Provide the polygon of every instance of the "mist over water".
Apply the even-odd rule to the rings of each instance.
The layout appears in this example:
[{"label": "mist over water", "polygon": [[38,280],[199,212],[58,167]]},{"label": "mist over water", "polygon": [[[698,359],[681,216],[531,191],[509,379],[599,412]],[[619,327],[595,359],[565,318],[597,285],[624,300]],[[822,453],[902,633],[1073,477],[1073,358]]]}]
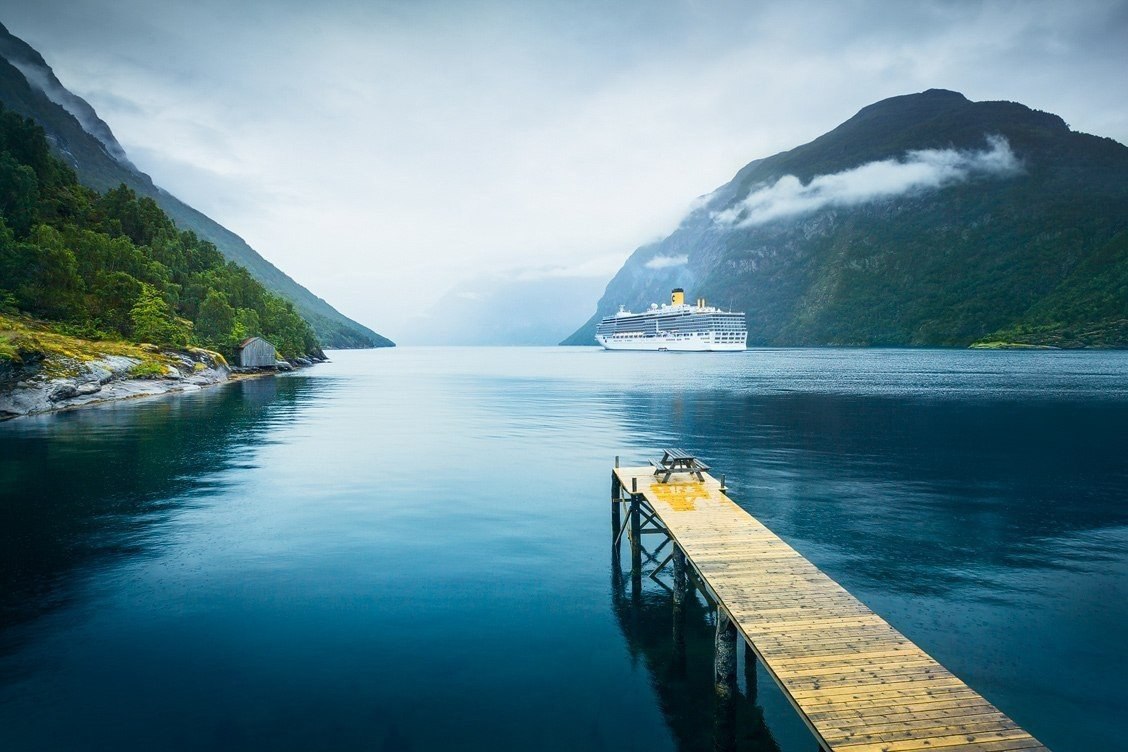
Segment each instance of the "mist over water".
[{"label": "mist over water", "polygon": [[[671,653],[669,595],[650,581],[638,602],[626,597],[611,567],[608,495],[612,458],[641,463],[665,446],[683,446],[724,474],[737,501],[1055,751],[1115,748],[1114,723],[1127,705],[1122,630],[1128,619],[1128,457],[1122,447],[1128,415],[1128,354],[875,350],[757,350],[742,354],[607,353],[587,348],[401,348],[333,353],[334,362],[280,378],[243,382],[209,391],[0,424],[0,749],[364,748],[381,750],[468,749],[713,749],[711,629],[705,608],[690,608],[684,657]],[[739,749],[810,750],[814,742],[763,672],[754,701],[743,701],[736,719]]]}]

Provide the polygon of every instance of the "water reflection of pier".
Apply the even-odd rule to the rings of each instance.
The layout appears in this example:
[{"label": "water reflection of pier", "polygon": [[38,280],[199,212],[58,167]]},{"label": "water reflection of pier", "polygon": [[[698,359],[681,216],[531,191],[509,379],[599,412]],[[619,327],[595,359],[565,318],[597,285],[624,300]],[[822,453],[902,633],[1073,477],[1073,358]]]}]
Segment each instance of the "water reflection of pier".
[{"label": "water reflection of pier", "polygon": [[[755,655],[746,647],[742,662],[737,660],[735,632],[729,641],[723,623],[718,633],[715,609],[708,595],[684,565],[684,558],[666,576],[653,571],[668,552],[669,540],[665,538],[651,550],[644,545],[631,549],[634,565],[629,572],[624,572],[621,554],[622,542],[612,548],[612,597],[614,610],[634,661],[641,657],[647,667],[663,713],[681,752],[717,750],[779,751],[757,702],[757,672]],[[730,652],[715,655],[714,644],[724,644]]]}]

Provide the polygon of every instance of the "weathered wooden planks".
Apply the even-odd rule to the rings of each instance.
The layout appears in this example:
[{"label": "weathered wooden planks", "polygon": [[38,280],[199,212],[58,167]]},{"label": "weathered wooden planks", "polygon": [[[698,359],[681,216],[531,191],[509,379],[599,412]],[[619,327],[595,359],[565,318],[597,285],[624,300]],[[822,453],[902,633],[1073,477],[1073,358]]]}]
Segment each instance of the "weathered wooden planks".
[{"label": "weathered wooden planks", "polygon": [[675,475],[667,484],[655,477],[653,467],[615,468],[614,474],[625,494],[634,487],[680,548],[823,747],[836,752],[972,752],[1015,752],[1047,748],[728,498],[717,481],[706,473],[700,481],[688,474]]}]

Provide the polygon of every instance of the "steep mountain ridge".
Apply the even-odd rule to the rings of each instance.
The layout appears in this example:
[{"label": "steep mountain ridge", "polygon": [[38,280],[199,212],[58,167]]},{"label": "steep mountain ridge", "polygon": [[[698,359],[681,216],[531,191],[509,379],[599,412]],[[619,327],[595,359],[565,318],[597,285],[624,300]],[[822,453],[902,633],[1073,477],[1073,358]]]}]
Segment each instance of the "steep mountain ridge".
[{"label": "steep mountain ridge", "polygon": [[1128,294],[1119,281],[1125,277],[1122,248],[1128,228],[1128,148],[1112,140],[1071,131],[1060,117],[1010,102],[972,102],[954,91],[931,90],[877,102],[814,141],[746,165],[726,184],[704,198],[669,237],[637,249],[608,286],[594,317],[564,343],[591,344],[595,324],[622,304],[636,309],[665,298],[669,287],[684,286],[691,295],[747,312],[751,345],[965,345],[984,340],[1069,346],[1127,346]]},{"label": "steep mountain ridge", "polygon": [[298,311],[312,326],[323,344],[328,347],[370,347],[393,346],[391,341],[345,316],[267,261],[239,236],[155,185],[150,177],[133,166],[109,127],[86,101],[70,92],[61,84],[40,54],[0,24],[0,101],[9,109],[42,125],[58,155],[74,168],[82,183],[102,192],[123,183],[140,195],[152,198],[178,225],[213,243],[224,256],[244,267],[268,288],[293,303]]}]

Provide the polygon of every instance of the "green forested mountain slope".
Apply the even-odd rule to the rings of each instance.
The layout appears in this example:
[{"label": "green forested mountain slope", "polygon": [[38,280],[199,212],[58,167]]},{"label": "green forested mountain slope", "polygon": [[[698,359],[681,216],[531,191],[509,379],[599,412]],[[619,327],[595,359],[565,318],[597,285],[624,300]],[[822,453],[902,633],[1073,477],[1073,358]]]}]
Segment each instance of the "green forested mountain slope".
[{"label": "green forested mountain slope", "polygon": [[932,90],[878,102],[809,144],[748,164],[727,184],[705,198],[668,238],[637,250],[610,283],[594,317],[565,343],[590,345],[596,321],[623,303],[635,309],[666,298],[670,286],[686,287],[690,298],[707,297],[711,303],[748,312],[750,345],[916,345],[965,346],[986,340],[1036,345],[1128,347],[1128,148],[1114,141],[1071,131],[1061,118],[1011,102],[972,102],[955,92]]},{"label": "green forested mountain slope", "polygon": [[[178,228],[156,203],[123,185],[101,194],[80,184],[71,168],[51,154],[43,128],[0,105],[0,316],[22,314],[53,322],[59,332],[87,339],[144,342],[175,349],[200,344],[230,355],[245,336],[264,335],[287,358],[321,354],[315,333],[289,302],[266,290],[246,269],[224,258],[212,244]],[[0,331],[1,360],[21,357],[5,331]]]},{"label": "green forested mountain slope", "polygon": [[[64,89],[39,54],[0,25],[0,101],[7,109],[34,120],[44,128],[54,151],[71,166],[82,183],[99,191],[107,191],[123,184],[142,197],[151,197],[178,226],[214,244],[223,255],[244,267],[270,290],[292,302],[298,311],[314,328],[322,344],[331,347],[358,347],[391,346],[391,341],[346,317],[268,262],[237,235],[153,184],[151,179],[132,165],[106,125],[86,102]],[[66,108],[53,100],[65,101]]]}]

